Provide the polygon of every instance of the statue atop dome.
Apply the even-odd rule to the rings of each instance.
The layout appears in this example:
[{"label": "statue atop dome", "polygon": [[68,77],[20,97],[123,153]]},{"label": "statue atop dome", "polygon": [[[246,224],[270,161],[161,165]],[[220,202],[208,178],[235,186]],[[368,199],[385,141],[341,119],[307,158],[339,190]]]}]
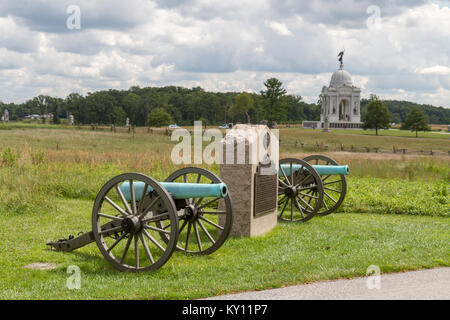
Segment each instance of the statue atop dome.
[{"label": "statue atop dome", "polygon": [[343,65],[343,57],[345,50],[341,51],[338,55],[339,59],[338,60],[340,63],[341,68]]}]

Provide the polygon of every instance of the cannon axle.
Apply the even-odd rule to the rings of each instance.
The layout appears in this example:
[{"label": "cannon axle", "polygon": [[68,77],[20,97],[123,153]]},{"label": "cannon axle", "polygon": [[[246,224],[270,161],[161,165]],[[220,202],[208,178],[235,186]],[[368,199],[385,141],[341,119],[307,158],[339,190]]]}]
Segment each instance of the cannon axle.
[{"label": "cannon axle", "polygon": [[134,216],[130,216],[132,217],[127,217],[122,220],[121,226],[125,232],[133,234],[135,234],[140,231],[142,230],[143,225],[141,222],[142,218],[141,218]]}]

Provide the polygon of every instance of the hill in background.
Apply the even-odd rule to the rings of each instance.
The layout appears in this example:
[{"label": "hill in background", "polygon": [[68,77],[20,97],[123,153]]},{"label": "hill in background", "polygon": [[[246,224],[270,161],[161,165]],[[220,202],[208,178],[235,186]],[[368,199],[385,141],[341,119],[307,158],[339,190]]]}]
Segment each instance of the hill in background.
[{"label": "hill in background", "polygon": [[[392,120],[395,123],[401,123],[405,121],[407,116],[411,110],[415,107],[417,107],[423,111],[427,115],[430,124],[450,124],[450,108],[439,107],[431,106],[433,105],[421,104],[407,101],[387,100],[382,100],[387,106],[393,117]],[[361,111],[362,119],[364,119],[366,111],[367,106],[370,100],[366,99],[361,99]]]},{"label": "hill in background", "polygon": [[[13,103],[5,104],[0,101],[0,113],[7,107],[10,112],[10,119],[14,121],[22,119],[28,115],[35,114],[42,115],[50,113],[57,114],[58,118],[67,118],[68,114],[75,115],[75,123],[89,124],[93,123],[106,124],[124,125],[126,118],[130,118],[130,123],[139,126],[146,126],[148,114],[156,108],[161,108],[170,115],[174,122],[180,125],[192,125],[194,120],[202,120],[210,125],[231,122],[247,122],[247,116],[243,114],[233,115],[229,114],[229,110],[236,102],[237,92],[208,92],[199,87],[190,89],[181,87],[168,86],[164,87],[132,87],[127,90],[106,90],[89,93],[85,96],[75,93],[70,94],[65,99],[41,95],[19,104]],[[278,123],[300,123],[305,120],[320,120],[320,100],[316,103],[307,103],[298,95],[286,95],[280,98],[276,108],[284,109]],[[419,107],[428,117],[430,124],[450,124],[450,109],[406,101],[384,100],[393,116],[392,121],[396,123],[404,122],[412,108]],[[258,123],[267,117],[267,100],[261,93],[251,93],[252,100],[251,107],[248,111],[248,115],[252,123]],[[368,99],[361,99],[361,113],[363,121],[367,109]]]}]

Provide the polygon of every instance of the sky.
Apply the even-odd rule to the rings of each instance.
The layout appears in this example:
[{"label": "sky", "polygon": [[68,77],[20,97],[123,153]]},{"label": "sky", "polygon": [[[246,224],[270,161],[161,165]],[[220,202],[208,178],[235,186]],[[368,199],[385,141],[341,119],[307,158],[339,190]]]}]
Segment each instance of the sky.
[{"label": "sky", "polygon": [[0,8],[0,101],[20,103],[40,94],[64,97],[72,92],[85,93],[107,89],[127,89],[133,86],[157,86],[174,85],[188,87],[200,86],[208,91],[260,92],[267,78],[275,77],[282,81],[288,93],[301,95],[306,102],[316,102],[323,86],[328,85],[332,74],[339,66],[337,54],[345,49],[344,67],[352,76],[354,84],[362,89],[363,98],[375,93],[383,99],[407,100],[450,108],[450,1],[414,0],[339,0],[335,1],[317,0],[124,0],[1,0]]}]

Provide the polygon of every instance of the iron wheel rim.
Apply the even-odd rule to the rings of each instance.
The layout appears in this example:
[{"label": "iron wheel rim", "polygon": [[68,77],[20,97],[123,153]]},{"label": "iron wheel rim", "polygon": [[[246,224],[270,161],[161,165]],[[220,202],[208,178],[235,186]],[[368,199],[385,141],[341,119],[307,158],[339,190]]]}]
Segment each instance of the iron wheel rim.
[{"label": "iron wheel rim", "polygon": [[[305,222],[309,220],[317,214],[321,207],[323,199],[323,187],[321,177],[314,168],[308,163],[300,159],[292,158],[280,159],[280,166],[281,176],[278,177],[278,206],[282,207],[281,211],[278,215],[279,220],[293,222]],[[281,165],[290,165],[289,175],[286,174]],[[292,169],[294,165],[301,165],[300,169],[294,173]],[[288,205],[290,214],[288,218],[283,215]],[[290,190],[295,190],[292,194]]]},{"label": "iron wheel rim", "polygon": [[[334,212],[340,207],[344,200],[346,195],[347,189],[347,184],[345,175],[333,175],[333,177],[339,176],[339,180],[334,179],[330,174],[322,179],[324,190],[324,198],[322,207],[319,211],[317,215],[324,216],[328,215]],[[317,165],[339,165],[336,161],[326,156],[322,155],[312,155],[302,159],[310,164]],[[330,201],[335,204],[329,205]],[[340,197],[336,200],[337,195]],[[331,182],[326,180],[331,179]]]},{"label": "iron wheel rim", "polygon": [[[92,215],[92,228],[95,241],[104,258],[116,269],[127,272],[140,272],[156,270],[163,266],[170,258],[175,248],[178,237],[178,219],[173,201],[168,192],[154,179],[145,175],[137,173],[125,173],[111,179],[101,188],[94,203]],[[108,239],[101,228],[102,224],[100,221],[105,218],[110,220],[117,219],[130,219],[139,220],[141,224],[135,223],[136,231],[126,231],[122,221],[121,227],[113,240]],[[137,201],[134,192],[134,182],[142,182],[146,185],[143,194],[150,186],[156,196],[152,207],[142,208],[143,201]],[[155,229],[152,225],[157,219],[170,220],[171,227],[166,230],[169,240],[165,243],[158,242],[155,238]],[[120,184],[129,181],[131,199],[127,201],[120,190]],[[150,212],[153,216],[154,206],[162,206],[168,210],[150,218]],[[111,214],[104,214],[105,206],[112,208],[117,212],[116,218]],[[134,265],[129,264],[131,253],[134,250]],[[123,248],[124,239],[128,240]],[[117,193],[117,197],[112,196]]]}]

